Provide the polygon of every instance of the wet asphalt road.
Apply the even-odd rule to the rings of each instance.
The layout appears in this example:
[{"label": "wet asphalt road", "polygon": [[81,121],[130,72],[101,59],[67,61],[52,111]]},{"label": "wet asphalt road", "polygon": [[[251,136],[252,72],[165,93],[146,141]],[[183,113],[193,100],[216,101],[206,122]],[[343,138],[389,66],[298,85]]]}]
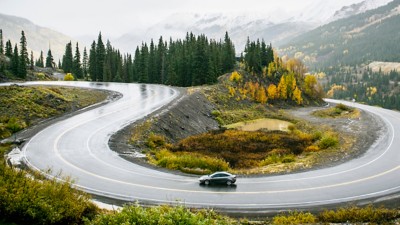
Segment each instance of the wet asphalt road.
[{"label": "wet asphalt road", "polygon": [[157,204],[172,203],[181,203],[191,207],[209,207],[227,211],[234,210],[257,212],[286,209],[317,207],[384,196],[399,192],[400,188],[400,113],[380,108],[351,103],[345,103],[380,116],[386,127],[380,138],[363,156],[334,167],[294,174],[252,178],[238,177],[236,185],[229,187],[222,186],[210,187],[199,185],[196,177],[175,175],[143,167],[124,160],[108,148],[108,140],[113,133],[125,126],[145,116],[167,104],[180,94],[172,87],[138,84],[112,84],[77,82],[41,82],[36,84],[52,84],[96,88],[118,91],[123,94],[122,98],[116,101],[49,126],[30,139],[23,149],[27,162],[32,168],[42,171],[50,169],[49,176],[57,176],[60,172],[65,176],[69,176],[75,180],[75,185],[92,194],[127,201],[136,201]]}]

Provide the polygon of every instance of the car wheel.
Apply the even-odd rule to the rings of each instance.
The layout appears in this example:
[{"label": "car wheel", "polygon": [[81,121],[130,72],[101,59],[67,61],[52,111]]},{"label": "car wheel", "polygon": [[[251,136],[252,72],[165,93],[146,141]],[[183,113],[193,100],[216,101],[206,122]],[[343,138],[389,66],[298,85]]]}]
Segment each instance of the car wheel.
[{"label": "car wheel", "polygon": [[229,179],[226,183],[229,187],[232,183]]},{"label": "car wheel", "polygon": [[205,180],[204,183],[205,185],[209,185],[210,181],[209,180]]}]

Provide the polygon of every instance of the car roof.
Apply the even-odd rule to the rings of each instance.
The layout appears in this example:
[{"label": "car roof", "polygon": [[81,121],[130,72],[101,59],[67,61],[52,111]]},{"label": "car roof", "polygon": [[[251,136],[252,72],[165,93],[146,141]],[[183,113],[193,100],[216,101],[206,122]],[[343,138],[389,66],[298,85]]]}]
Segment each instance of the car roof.
[{"label": "car roof", "polygon": [[224,171],[219,171],[217,172],[216,172],[210,175],[220,174],[233,175],[229,173]]}]

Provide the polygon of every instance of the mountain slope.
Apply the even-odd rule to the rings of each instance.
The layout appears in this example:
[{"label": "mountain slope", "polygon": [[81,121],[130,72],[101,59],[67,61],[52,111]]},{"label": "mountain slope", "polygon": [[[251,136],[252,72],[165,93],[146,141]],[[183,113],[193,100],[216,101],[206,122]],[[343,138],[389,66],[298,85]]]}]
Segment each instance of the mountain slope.
[{"label": "mountain slope", "polygon": [[[337,0],[335,1],[327,1],[322,4],[318,2],[307,4],[297,13],[289,12],[283,9],[271,10],[260,13],[256,12],[230,13],[176,13],[161,21],[157,24],[143,31],[137,30],[127,33],[117,39],[113,40],[115,46],[129,52],[134,52],[136,46],[140,45],[142,41],[148,42],[152,39],[157,40],[162,35],[166,41],[170,36],[174,39],[179,38],[184,38],[186,33],[191,31],[196,34],[204,33],[208,37],[219,40],[227,30],[234,43],[238,54],[242,52],[248,36],[251,39],[264,39],[267,43],[271,42],[276,46],[287,43],[294,37],[334,20],[363,12],[368,9],[374,8],[386,4],[389,0],[366,0],[360,3],[361,0]],[[341,11],[341,9],[347,11],[347,14]]]},{"label": "mountain slope", "polygon": [[129,52],[134,52],[135,48],[143,41],[147,42],[151,39],[157,40],[162,35],[164,40],[168,40],[170,36],[174,39],[179,38],[184,38],[187,32],[192,32],[195,34],[204,34],[208,37],[217,40],[224,37],[225,32],[228,31],[229,35],[232,39],[235,45],[237,52],[243,51],[247,38],[256,39],[256,38],[263,39],[267,42],[284,42],[294,36],[299,34],[305,30],[310,30],[319,24],[312,22],[293,21],[287,18],[285,21],[275,22],[278,16],[270,15],[265,19],[265,15],[249,14],[245,13],[240,15],[229,15],[221,13],[205,14],[180,13],[172,15],[165,20],[149,28],[143,33],[134,32],[128,33],[113,41],[115,46]]},{"label": "mountain slope", "polygon": [[313,65],[319,67],[323,67],[337,65],[349,65],[365,63],[372,61],[400,61],[400,51],[400,0],[395,0],[387,5],[367,12],[333,22],[316,29],[298,37],[291,41],[292,44],[281,47],[280,52],[284,54],[302,59],[309,65]]},{"label": "mountain slope", "polygon": [[72,38],[53,30],[36,25],[30,21],[24,18],[0,14],[0,27],[3,31],[3,41],[11,40],[13,46],[17,43],[19,48],[19,44],[21,36],[21,31],[23,30],[27,39],[28,49],[29,53],[32,49],[36,60],[39,56],[42,50],[45,58],[50,45],[52,53],[56,63],[61,58],[65,51],[65,47],[68,42],[72,40],[73,44],[75,42]]},{"label": "mountain slope", "polygon": [[360,14],[372,9],[375,9],[381,6],[387,5],[388,3],[394,1],[392,0],[365,0],[365,1],[347,6],[345,6],[340,10],[336,11],[334,15],[327,21],[332,22],[341,19]]}]

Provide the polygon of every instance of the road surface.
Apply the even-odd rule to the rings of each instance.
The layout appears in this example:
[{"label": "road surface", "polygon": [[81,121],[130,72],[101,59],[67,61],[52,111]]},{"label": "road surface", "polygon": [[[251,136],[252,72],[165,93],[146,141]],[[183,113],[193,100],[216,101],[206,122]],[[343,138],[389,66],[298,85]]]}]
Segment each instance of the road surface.
[{"label": "road surface", "polygon": [[215,208],[223,211],[262,212],[274,210],[318,207],[385,196],[399,192],[400,188],[400,137],[400,113],[380,108],[353,103],[346,103],[379,116],[386,127],[379,140],[362,156],[337,166],[313,171],[284,175],[252,178],[238,177],[237,184],[231,187],[211,187],[199,185],[196,177],[175,175],[143,167],[124,160],[109,148],[108,141],[112,134],[123,127],[167,104],[178,95],[178,90],[164,86],[137,84],[101,84],[73,82],[60,82],[56,84],[107,89],[123,93],[122,99],[57,123],[43,130],[29,140],[23,149],[26,160],[32,168],[42,171],[50,169],[49,176],[56,176],[60,172],[73,178],[77,187],[95,195],[128,201],[136,201],[155,204],[172,204],[181,203],[191,207]]}]

